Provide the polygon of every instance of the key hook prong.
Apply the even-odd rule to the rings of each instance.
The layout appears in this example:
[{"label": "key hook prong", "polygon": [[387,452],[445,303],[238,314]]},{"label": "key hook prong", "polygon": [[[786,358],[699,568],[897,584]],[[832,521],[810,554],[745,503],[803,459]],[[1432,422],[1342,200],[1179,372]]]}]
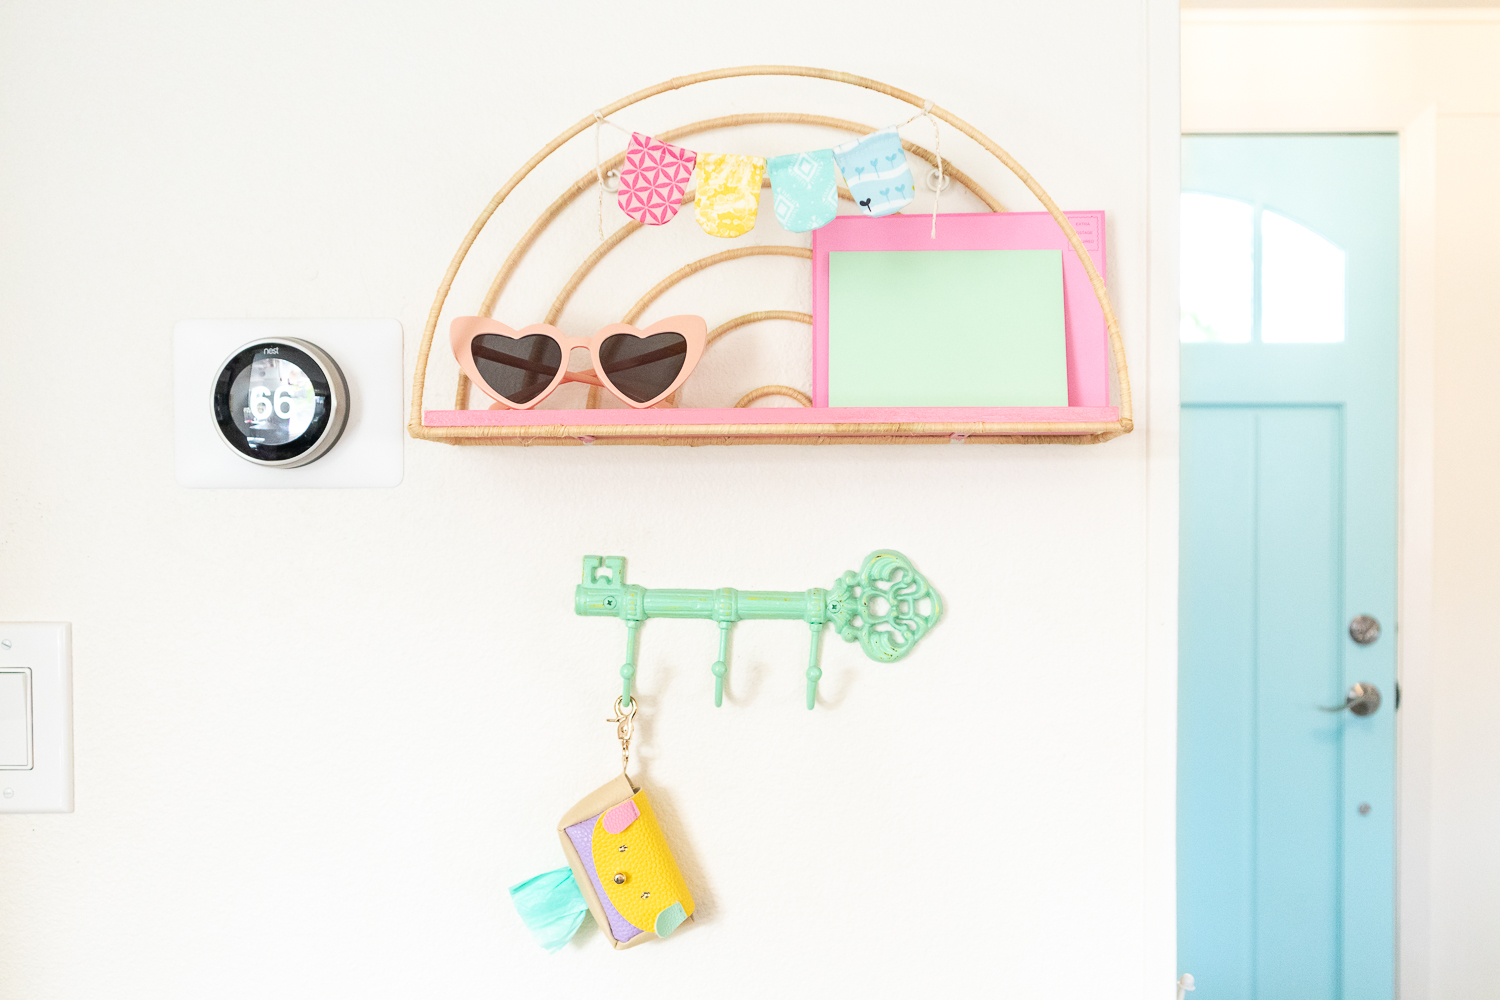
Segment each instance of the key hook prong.
[{"label": "key hook prong", "polygon": [[637,638],[640,622],[627,620],[626,662],[621,666],[619,673],[622,679],[622,698],[624,706],[628,709],[632,703],[632,690],[633,680],[636,674],[636,660]]},{"label": "key hook prong", "polygon": [[724,680],[727,673],[727,663],[729,634],[732,623],[725,621],[719,623],[719,638],[718,659],[710,666],[714,679],[714,701],[715,707],[722,707],[724,687]]},{"label": "key hook prong", "polygon": [[815,706],[819,681],[822,675],[822,670],[818,664],[820,648],[819,644],[820,634],[825,623],[815,622],[810,624],[811,634],[809,661],[806,676],[806,708],[811,711]]}]

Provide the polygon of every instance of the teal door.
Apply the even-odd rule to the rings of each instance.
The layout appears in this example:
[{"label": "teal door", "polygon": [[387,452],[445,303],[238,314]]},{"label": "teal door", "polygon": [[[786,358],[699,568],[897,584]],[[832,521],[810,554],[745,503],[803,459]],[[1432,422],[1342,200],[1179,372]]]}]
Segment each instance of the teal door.
[{"label": "teal door", "polygon": [[[1184,136],[1182,223],[1182,380],[1178,859],[1179,969],[1196,977],[1195,1000],[1390,1000],[1394,990],[1394,829],[1399,191],[1397,138],[1389,135]],[[1378,621],[1380,637],[1361,644],[1350,633],[1358,615]],[[1367,690],[1352,708],[1339,711],[1356,683],[1379,689],[1379,708]],[[1354,629],[1371,640],[1368,621]]]}]

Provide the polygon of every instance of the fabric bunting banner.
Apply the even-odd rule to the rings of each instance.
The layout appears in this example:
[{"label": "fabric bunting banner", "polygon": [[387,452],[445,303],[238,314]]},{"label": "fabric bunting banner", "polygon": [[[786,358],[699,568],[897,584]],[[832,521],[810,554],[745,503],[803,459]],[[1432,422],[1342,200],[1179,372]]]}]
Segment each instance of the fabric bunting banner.
[{"label": "fabric bunting banner", "polygon": [[[690,182],[696,187],[694,218],[706,234],[723,238],[739,237],[755,228],[763,179],[769,177],[776,219],[787,232],[806,232],[823,227],[836,218],[840,175],[862,213],[873,218],[894,214],[913,202],[916,186],[896,124],[834,147],[766,158],[730,153],[702,153],[660,141],[649,135],[631,132],[619,178],[617,205],[626,216],[642,225],[659,226],[676,218]],[[596,112],[597,123],[626,131]],[[931,103],[915,118],[931,117]],[[941,188],[942,158],[938,154],[938,175]],[[935,233],[937,206],[932,209]]]}]

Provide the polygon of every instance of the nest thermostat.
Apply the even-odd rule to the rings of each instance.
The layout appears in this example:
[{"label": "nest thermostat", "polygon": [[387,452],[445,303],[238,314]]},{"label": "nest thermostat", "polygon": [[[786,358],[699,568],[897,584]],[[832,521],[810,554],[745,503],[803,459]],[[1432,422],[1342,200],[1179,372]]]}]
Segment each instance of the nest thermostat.
[{"label": "nest thermostat", "polygon": [[245,460],[265,467],[292,468],[309,464],[326,455],[338,443],[349,417],[349,395],[346,379],[331,355],[307,340],[289,339],[264,339],[241,347],[222,364],[214,381],[212,393],[213,418],[222,441]]},{"label": "nest thermostat", "polygon": [[173,334],[174,433],[177,482],[184,487],[260,489],[392,488],[402,482],[407,413],[404,401],[402,330],[394,319],[196,319],[177,322]]}]

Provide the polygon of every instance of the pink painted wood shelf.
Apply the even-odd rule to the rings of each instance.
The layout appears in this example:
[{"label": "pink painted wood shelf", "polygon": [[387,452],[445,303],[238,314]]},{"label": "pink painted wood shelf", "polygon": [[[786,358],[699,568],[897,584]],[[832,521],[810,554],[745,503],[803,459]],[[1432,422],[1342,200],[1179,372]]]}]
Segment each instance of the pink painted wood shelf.
[{"label": "pink painted wood shelf", "polygon": [[[824,406],[727,408],[467,409],[422,411],[422,437],[462,444],[549,444],[920,443],[1005,441],[1016,443],[1097,443],[1125,431],[1119,407],[1109,405],[1110,337],[1101,303],[1095,296],[1083,261],[1086,254],[1101,273],[1105,270],[1104,212],[1068,212],[1065,218],[1080,236],[1076,249],[1056,219],[1047,213],[965,213],[941,216],[938,239],[930,238],[930,221],[925,215],[874,220],[844,215],[813,234],[814,348],[813,397]],[[826,329],[828,253],[833,250],[870,248],[873,234],[880,234],[880,248],[911,249],[1042,248],[1062,250],[1069,403],[1066,407],[827,408],[828,338]]]},{"label": "pink painted wood shelf", "polygon": [[913,408],[828,408],[772,407],[696,409],[650,409],[425,410],[422,423],[432,437],[459,443],[498,444],[658,443],[663,444],[754,443],[890,443],[897,441],[928,442],[1046,438],[1087,444],[1119,428],[1119,408],[1107,407]]}]

